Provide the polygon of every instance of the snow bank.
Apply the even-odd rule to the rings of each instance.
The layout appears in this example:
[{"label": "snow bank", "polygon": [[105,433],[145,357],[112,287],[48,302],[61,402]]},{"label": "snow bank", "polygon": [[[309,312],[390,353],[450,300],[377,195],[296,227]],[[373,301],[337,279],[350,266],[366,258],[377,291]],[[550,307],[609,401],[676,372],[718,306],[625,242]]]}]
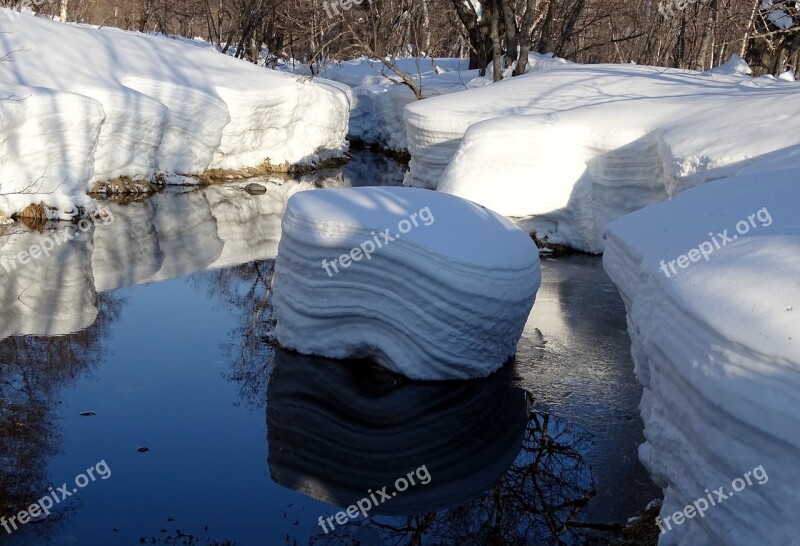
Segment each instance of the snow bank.
[{"label": "snow bank", "polygon": [[156,173],[198,174],[211,169],[237,169],[259,165],[267,161],[274,165],[308,163],[343,153],[351,96],[347,86],[326,80],[302,78],[260,68],[181,41],[106,28],[67,25],[0,9],[0,42],[3,54],[11,53],[12,62],[0,62],[0,95],[24,100],[0,102],[0,153],[4,177],[0,187],[0,209],[16,212],[28,204],[42,201],[68,216],[75,213],[74,206],[90,203],[85,194],[96,181],[125,177],[151,180]]},{"label": "snow bank", "polygon": [[513,355],[540,282],[538,251],[529,237],[507,220],[477,205],[446,194],[412,188],[370,187],[301,192],[290,197],[282,222],[283,233],[277,259],[273,298],[278,323],[275,336],[282,345],[303,353],[338,358],[373,358],[389,369],[415,379],[447,379],[487,376]]},{"label": "snow bank", "polygon": [[[800,399],[800,238],[797,205],[800,200],[800,147],[790,154],[782,153],[769,163],[757,164],[735,177],[688,190],[671,201],[633,213],[610,224],[604,266],[620,290],[626,305],[636,372],[645,389],[640,407],[645,426],[646,443],[641,446],[639,456],[658,484],[666,488],[661,518],[671,515],[723,485],[728,498],[709,508],[704,517],[689,519],[662,534],[660,544],[794,544],[800,527],[796,517],[796,496],[800,481],[800,438],[797,427]],[[760,465],[769,479],[761,485],[753,477],[740,493],[733,481]]]},{"label": "snow bank", "polygon": [[784,147],[800,143],[800,84],[770,77],[748,78],[734,59],[730,65],[705,73],[630,65],[580,65],[550,62],[523,76],[463,92],[410,104],[404,112],[411,162],[406,184],[431,187],[478,202],[504,215],[520,219],[520,225],[543,239],[593,253],[603,252],[606,223],[638,208],[670,198],[685,188],[733,174],[755,159]]},{"label": "snow bank", "polygon": [[[417,100],[410,88],[397,82],[401,79],[377,59],[360,58],[341,62],[330,62],[318,68],[319,76],[351,86],[354,98],[350,119],[349,137],[370,144],[397,151],[406,151],[407,145],[403,120],[403,111],[405,106]],[[453,58],[400,58],[395,60],[397,67],[417,82],[424,97],[441,95],[467,89],[478,75],[478,70],[468,70],[468,60]],[[287,64],[282,69],[309,75],[308,66]]]}]

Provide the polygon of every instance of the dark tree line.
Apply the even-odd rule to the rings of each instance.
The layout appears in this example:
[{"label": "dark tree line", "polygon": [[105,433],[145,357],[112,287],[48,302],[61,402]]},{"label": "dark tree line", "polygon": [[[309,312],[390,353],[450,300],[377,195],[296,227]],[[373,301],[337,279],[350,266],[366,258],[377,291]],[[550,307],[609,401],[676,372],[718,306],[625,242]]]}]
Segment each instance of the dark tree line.
[{"label": "dark tree line", "polygon": [[329,59],[350,58],[365,54],[379,57],[424,56],[470,57],[470,66],[485,71],[491,66],[497,78],[503,69],[515,66],[515,74],[524,72],[528,51],[548,52],[580,63],[627,62],[701,70],[724,63],[733,53],[743,56],[758,73],[775,73],[800,64],[800,2],[793,0],[557,0],[115,0],[0,0],[3,5],[26,5],[38,11],[55,16],[66,12],[69,20],[136,30],[203,38],[242,59],[269,64],[288,58],[308,63]]}]

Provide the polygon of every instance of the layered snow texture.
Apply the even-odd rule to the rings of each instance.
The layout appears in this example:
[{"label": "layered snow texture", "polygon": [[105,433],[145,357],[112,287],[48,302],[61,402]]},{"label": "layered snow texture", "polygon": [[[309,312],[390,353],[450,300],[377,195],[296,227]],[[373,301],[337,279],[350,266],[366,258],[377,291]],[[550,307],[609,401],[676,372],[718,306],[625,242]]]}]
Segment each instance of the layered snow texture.
[{"label": "layered snow texture", "polygon": [[752,78],[744,74],[750,70],[739,58],[706,73],[630,65],[579,65],[556,61],[542,62],[526,75],[463,92],[410,104],[404,111],[408,142],[412,160],[406,184],[433,188],[467,198],[515,219],[540,239],[593,253],[602,253],[607,222],[650,204],[663,201],[696,184],[729,176],[768,153],[800,143],[800,83],[771,77]]},{"label": "layered snow texture", "polygon": [[[800,149],[748,169],[737,176],[686,191],[669,202],[639,211],[611,223],[603,265],[622,293],[626,305],[636,373],[644,388],[640,409],[645,426],[645,443],[640,447],[639,457],[666,494],[660,517],[669,516],[721,486],[733,496],[708,509],[703,518],[695,517],[661,535],[660,544],[702,545],[713,544],[796,544],[800,527],[796,515],[796,501],[800,478],[800,439],[797,422],[800,406],[800,227],[798,218]],[[715,248],[707,261],[701,257],[673,275],[668,262],[706,242]],[[755,481],[740,492],[733,492],[732,482],[761,464],[769,480],[762,485]],[[735,239],[722,245],[723,233]],[[660,268],[664,259],[670,278]]]},{"label": "layered snow texture", "polygon": [[311,163],[343,152],[352,95],[346,86],[320,79],[313,80],[264,69],[217,53],[213,48],[188,45],[186,41],[103,28],[67,25],[0,8],[0,48],[10,59],[0,64],[0,96],[16,99],[0,101],[0,158],[3,175],[0,185],[0,209],[9,213],[41,201],[62,211],[62,217],[75,214],[74,206],[88,204],[86,193],[94,182],[118,178],[153,179],[156,173],[198,174],[211,169],[236,169],[257,166],[268,160],[272,165]]},{"label": "layered snow texture", "polygon": [[[417,380],[459,379],[489,375],[513,355],[540,282],[538,251],[528,235],[507,220],[475,204],[450,195],[413,188],[367,187],[301,192],[290,197],[282,222],[282,235],[276,265],[273,299],[277,321],[276,337],[283,346],[302,353],[337,358],[371,358],[391,370]],[[358,259],[341,259],[346,254]]]},{"label": "layered snow texture", "polygon": [[354,504],[370,490],[377,490],[386,485],[391,493],[396,479],[424,465],[431,477],[427,485],[417,479],[415,485],[371,510],[371,515],[428,513],[458,506],[479,496],[499,481],[518,455],[522,445],[527,423],[526,399],[523,390],[511,386],[512,366],[507,366],[486,379],[457,383],[437,383],[397,382],[396,376],[368,363],[336,362],[278,350],[268,388],[267,422],[270,476],[277,484],[339,507]]},{"label": "layered snow texture", "polygon": [[[329,63],[319,69],[319,76],[351,86],[354,98],[349,127],[349,136],[354,139],[386,149],[404,152],[408,147],[403,122],[403,111],[405,106],[417,100],[410,88],[400,83],[399,77],[379,61],[365,58]],[[402,71],[417,82],[424,97],[436,96],[467,89],[478,75],[478,70],[468,70],[468,61],[464,59],[436,58],[401,58],[395,60],[396,66]],[[285,69],[307,73],[307,67],[286,65]]]}]

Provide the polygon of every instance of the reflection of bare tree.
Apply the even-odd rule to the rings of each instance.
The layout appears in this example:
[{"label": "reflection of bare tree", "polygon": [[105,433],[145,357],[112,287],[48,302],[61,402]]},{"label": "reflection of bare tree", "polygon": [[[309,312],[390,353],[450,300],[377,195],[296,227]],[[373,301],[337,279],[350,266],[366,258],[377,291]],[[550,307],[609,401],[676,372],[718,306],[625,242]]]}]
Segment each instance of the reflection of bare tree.
[{"label": "reflection of bare tree", "polygon": [[15,336],[0,340],[0,447],[0,514],[13,514],[28,506],[47,492],[46,460],[58,451],[60,434],[55,422],[55,407],[59,391],[76,380],[81,374],[93,369],[102,358],[102,348],[99,342],[119,315],[124,300],[104,294],[98,296],[99,311],[95,322],[87,329],[70,335],[49,337]]},{"label": "reflection of bare tree", "polygon": [[208,294],[240,313],[239,326],[230,333],[231,341],[223,347],[230,353],[232,363],[228,379],[239,384],[241,401],[251,407],[263,407],[265,390],[274,354],[271,346],[263,341],[274,325],[271,306],[269,304],[269,286],[275,260],[264,260],[204,273],[199,278],[205,286]]},{"label": "reflection of bare tree", "polygon": [[398,518],[377,517],[349,523],[327,534],[320,533],[309,541],[314,545],[389,544],[393,546],[449,546],[456,544],[463,546],[527,546],[535,544],[584,544],[586,539],[580,532],[566,525],[576,519],[594,493],[591,471],[580,455],[590,444],[590,437],[555,417],[532,410],[529,415],[523,446],[516,460],[499,482],[479,497],[460,506],[436,513],[416,514]]}]

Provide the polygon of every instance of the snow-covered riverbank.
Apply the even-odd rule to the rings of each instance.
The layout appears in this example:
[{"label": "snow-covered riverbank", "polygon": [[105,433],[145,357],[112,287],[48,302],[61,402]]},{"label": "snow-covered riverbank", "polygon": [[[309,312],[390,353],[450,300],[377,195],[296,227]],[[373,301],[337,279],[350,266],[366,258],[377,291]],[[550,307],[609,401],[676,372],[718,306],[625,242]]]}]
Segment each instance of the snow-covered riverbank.
[{"label": "snow-covered riverbank", "polygon": [[607,222],[650,204],[663,201],[692,186],[731,175],[769,153],[800,143],[800,83],[771,77],[751,78],[743,61],[736,59],[710,73],[631,65],[581,65],[555,61],[539,62],[530,73],[491,85],[413,103],[404,110],[411,166],[407,184],[436,188],[469,199],[512,218],[542,239],[592,253],[602,253]]},{"label": "snow-covered riverbank", "polygon": [[225,56],[202,44],[105,28],[70,25],[0,9],[0,49],[10,57],[0,64],[0,96],[10,98],[0,101],[0,154],[4,174],[0,186],[0,211],[18,212],[30,204],[42,202],[51,207],[50,217],[74,216],[77,206],[93,206],[86,194],[96,182],[123,177],[150,181],[159,173],[191,175],[214,169],[233,170],[266,165],[279,168],[296,164],[311,164],[343,153],[352,96],[347,86],[322,79],[311,80],[268,70]]},{"label": "snow-covered riverbank", "polygon": [[[800,474],[796,464],[800,453],[797,419],[800,404],[800,224],[798,220],[800,149],[794,148],[743,171],[740,175],[688,190],[671,201],[633,213],[611,224],[604,261],[607,271],[620,290],[626,304],[636,372],[644,387],[641,409],[647,442],[640,447],[640,458],[666,493],[661,518],[672,517],[669,530],[661,535],[661,544],[795,544],[800,530],[795,513]],[[719,487],[727,499],[713,495],[715,502],[702,517],[693,517],[675,525],[674,514]],[[760,464],[769,480],[733,482]]]}]

